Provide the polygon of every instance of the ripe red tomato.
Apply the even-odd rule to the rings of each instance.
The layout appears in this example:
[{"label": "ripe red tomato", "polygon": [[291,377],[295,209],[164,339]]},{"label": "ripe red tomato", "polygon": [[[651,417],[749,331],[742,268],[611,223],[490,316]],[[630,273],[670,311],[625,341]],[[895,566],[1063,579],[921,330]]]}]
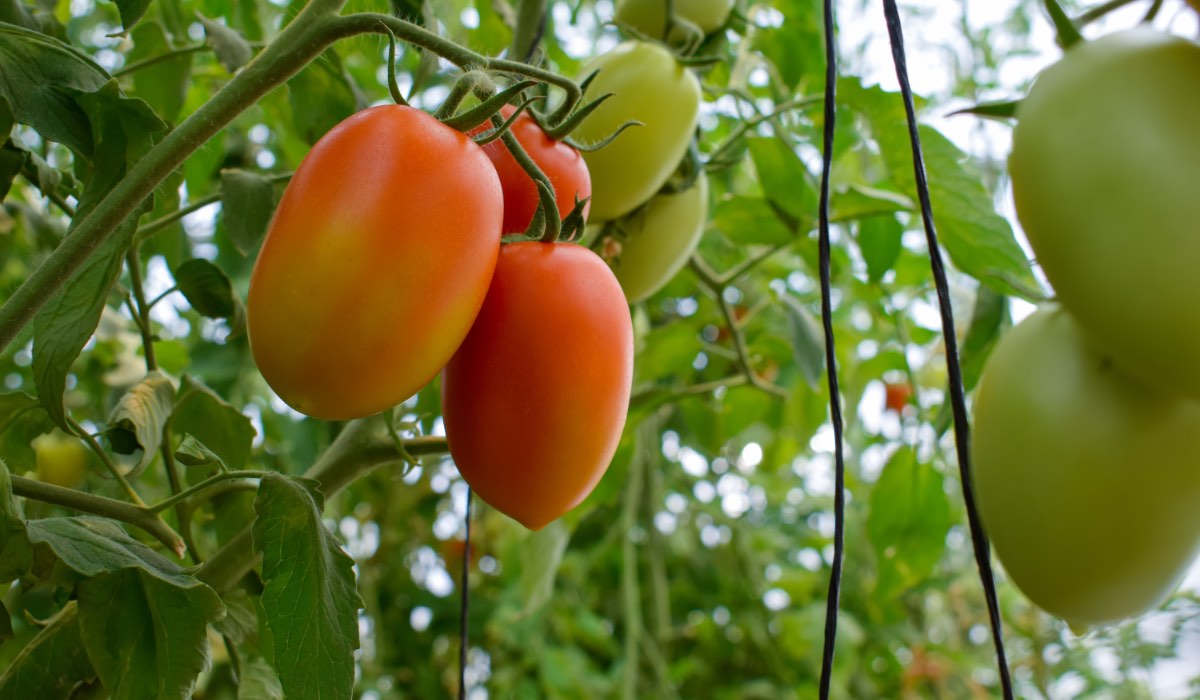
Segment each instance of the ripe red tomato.
[{"label": "ripe red tomato", "polygon": [[302,162],[280,201],[253,271],[247,303],[249,337],[256,362],[265,379],[284,401],[303,414],[326,419],[347,419],[375,414],[410,397],[440,371],[467,333],[485,297],[498,254],[503,202],[499,179],[484,152],[465,135],[410,107],[387,105],[364,110],[343,121],[320,140]]},{"label": "ripe red tomato", "polygon": [[531,529],[539,529],[580,503],[601,479],[617,447],[625,421],[631,390],[634,346],[631,316],[622,289],[608,266],[593,252],[579,245],[524,242],[503,246],[486,300],[471,331],[446,368],[443,383],[443,412],[449,450],[464,478],[484,501]]},{"label": "ripe red tomato", "polygon": [[885,408],[890,411],[897,413],[902,413],[904,409],[908,404],[913,394],[912,386],[906,382],[885,382]]},{"label": "ripe red tomato", "polygon": [[[591,182],[586,163],[578,151],[565,143],[551,139],[528,112],[523,112],[511,126],[511,132],[530,157],[548,177],[554,187],[560,217],[565,218],[575,206],[576,198],[582,200],[591,196]],[[539,205],[539,195],[535,182],[516,161],[501,140],[495,140],[482,147],[491,160],[499,176],[504,195],[504,210],[503,233],[521,233],[527,229]],[[500,111],[506,120],[516,111],[514,106],[506,105]],[[483,131],[487,127],[479,127],[472,134]],[[589,202],[584,209],[585,218],[590,206]]]}]

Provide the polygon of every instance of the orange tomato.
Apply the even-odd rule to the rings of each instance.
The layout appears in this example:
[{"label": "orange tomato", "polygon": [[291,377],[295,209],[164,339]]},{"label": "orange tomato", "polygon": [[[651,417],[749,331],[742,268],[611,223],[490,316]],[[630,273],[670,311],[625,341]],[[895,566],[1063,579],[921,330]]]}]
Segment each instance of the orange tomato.
[{"label": "orange tomato", "polygon": [[481,499],[535,531],[583,501],[604,474],[616,450],[625,421],[631,390],[634,346],[631,316],[620,286],[605,262],[588,248],[572,244],[524,242],[503,246],[486,300],[471,331],[446,368],[443,383],[443,415],[450,452],[462,475]]},{"label": "orange tomato", "polygon": [[[535,164],[545,173],[554,187],[556,203],[561,218],[565,218],[573,209],[577,198],[581,201],[591,197],[591,182],[586,163],[578,151],[565,143],[551,139],[528,112],[523,112],[510,127],[510,131]],[[540,201],[538,190],[534,181],[516,161],[501,140],[495,140],[482,147],[491,160],[499,176],[504,195],[504,212],[503,233],[523,233],[532,221]],[[501,110],[502,117],[509,118],[516,109],[513,105],[505,105]],[[584,209],[585,218],[590,206],[589,202]],[[471,133],[482,132],[487,127],[482,127]]]},{"label": "orange tomato", "polygon": [[913,394],[912,386],[906,382],[885,382],[885,408],[890,411],[897,413],[902,413],[904,409],[909,403]]},{"label": "orange tomato", "polygon": [[249,339],[258,368],[275,392],[294,409],[318,419],[348,419],[376,414],[410,397],[440,371],[467,333],[485,297],[498,254],[503,207],[500,183],[488,158],[469,137],[410,107],[392,105],[369,108],[348,118],[325,135],[306,156],[282,196],[253,271],[247,303]]}]

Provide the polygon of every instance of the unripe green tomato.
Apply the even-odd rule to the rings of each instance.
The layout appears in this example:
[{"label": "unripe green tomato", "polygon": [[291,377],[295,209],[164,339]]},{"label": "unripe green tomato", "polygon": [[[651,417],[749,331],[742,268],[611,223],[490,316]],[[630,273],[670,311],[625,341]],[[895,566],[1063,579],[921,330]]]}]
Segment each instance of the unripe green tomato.
[{"label": "unripe green tomato", "polygon": [[707,220],[708,206],[708,189],[706,176],[700,174],[691,188],[679,193],[656,195],[641,209],[621,223],[624,235],[613,236],[618,248],[609,262],[629,302],[637,303],[653,295],[670,281],[686,263],[698,245]]},{"label": "unripe green tomato", "polygon": [[1024,320],[1001,340],[989,359],[974,400],[972,471],[982,521],[998,556],[1013,581],[1036,605],[1068,622],[1076,631],[1142,614],[1160,604],[1178,584],[1200,549],[1200,402],[1165,395],[1126,373],[1095,345],[1069,313],[1058,307],[1047,307]]},{"label": "unripe green tomato", "polygon": [[56,429],[52,432],[40,435],[31,442],[36,454],[36,473],[38,480],[50,484],[67,488],[74,488],[83,483],[87,472],[88,451],[79,439]]},{"label": "unripe green tomato", "polygon": [[613,92],[571,135],[581,144],[597,143],[614,132],[627,121],[640,121],[642,125],[629,127],[606,147],[583,154],[593,183],[589,221],[600,222],[618,218],[650,199],[666,182],[683,158],[698,120],[701,91],[697,78],[661,45],[637,41],[628,41],[593,59],[580,73],[583,77],[600,70],[586,93],[592,98]]},{"label": "unripe green tomato", "polygon": [[1020,106],[1009,164],[1017,213],[1038,260],[1062,302],[1088,331],[1128,370],[1160,388],[1200,398],[1200,222],[1200,45],[1143,27],[1113,34],[1069,48],[1060,62],[1043,71]]},{"label": "unripe green tomato", "polygon": [[300,165],[281,198],[252,273],[247,302],[248,336],[257,366],[274,391],[293,408],[314,418],[343,420],[376,414],[409,398],[441,370],[467,334],[484,300],[499,252],[504,199],[496,170],[481,148],[466,136],[419,110],[397,104],[369,108],[347,118],[319,140]]},{"label": "unripe green tomato", "polygon": [[[630,26],[649,37],[656,38],[663,38],[666,21],[667,0],[619,0],[615,12],[614,19]],[[728,17],[733,5],[733,0],[672,0],[673,10],[677,18],[685,20],[697,26],[707,35],[722,26]]]}]

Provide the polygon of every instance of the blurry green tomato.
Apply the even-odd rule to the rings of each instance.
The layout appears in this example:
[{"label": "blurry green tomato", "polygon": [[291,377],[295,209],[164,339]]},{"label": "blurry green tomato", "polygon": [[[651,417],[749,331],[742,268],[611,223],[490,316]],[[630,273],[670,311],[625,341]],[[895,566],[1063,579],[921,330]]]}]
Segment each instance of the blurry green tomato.
[{"label": "blurry green tomato", "polygon": [[74,488],[82,484],[86,476],[88,455],[87,449],[79,439],[56,429],[52,432],[38,436],[32,442],[36,457],[36,474],[39,481],[67,488]]},{"label": "blurry green tomato", "polygon": [[[666,21],[667,0],[620,0],[617,5],[614,20],[628,25],[651,38],[663,38]],[[733,5],[733,0],[673,0],[673,9],[676,17],[696,25],[707,35],[722,26],[728,17]]]}]

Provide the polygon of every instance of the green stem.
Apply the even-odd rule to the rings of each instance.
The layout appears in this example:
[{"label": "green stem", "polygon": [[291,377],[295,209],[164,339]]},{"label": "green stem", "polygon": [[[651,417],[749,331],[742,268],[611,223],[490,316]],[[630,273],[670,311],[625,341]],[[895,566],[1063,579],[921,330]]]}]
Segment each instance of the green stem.
[{"label": "green stem", "polygon": [[632,536],[632,530],[636,525],[642,487],[648,438],[653,443],[657,436],[647,436],[647,425],[654,426],[648,421],[637,428],[635,451],[631,459],[623,500],[621,517],[622,547],[622,574],[621,581],[622,601],[625,630],[624,643],[625,665],[622,697],[626,700],[636,700],[639,676],[641,636],[643,631],[643,625],[638,575],[637,548]]},{"label": "green stem", "polygon": [[776,105],[771,112],[765,113],[739,121],[737,126],[710,154],[707,160],[709,162],[719,161],[730,150],[752,129],[764,122],[775,118],[786,112],[802,108],[815,106],[823,103],[823,96],[805,96],[792,99]]},{"label": "green stem", "polygon": [[125,478],[121,471],[91,433],[87,432],[82,426],[73,419],[68,417],[68,424],[72,429],[100,459],[115,480],[119,483],[135,505],[143,507],[146,505],[138,493]]},{"label": "green stem", "polygon": [[[175,460],[172,445],[172,431],[169,423],[164,426],[160,451],[168,478],[169,485],[173,494],[178,494],[183,491],[178,466]],[[193,561],[199,565],[203,560],[191,534],[191,522],[192,506],[184,501],[179,499],[174,505],[178,526],[188,552]]]},{"label": "green stem", "polygon": [[181,209],[139,226],[135,239],[136,244],[143,242],[157,233],[190,214],[210,205],[221,201],[220,193],[214,193],[191,203]]},{"label": "green stem", "polygon": [[130,169],[127,175],[85,216],[47,259],[25,281],[0,308],[0,352],[7,347],[50,297],[54,295],[90,254],[117,229],[169,174],[182,165],[185,159],[237,116],[314,59],[329,45],[345,35],[336,15],[345,0],[312,0],[271,44],[232,78],[225,86],[164,138]]},{"label": "green stem", "polygon": [[513,38],[509,55],[523,62],[529,62],[542,38],[544,33],[546,22],[546,0],[519,0]]},{"label": "green stem", "polygon": [[1081,13],[1075,20],[1075,25],[1082,26],[1091,23],[1100,19],[1114,11],[1140,0],[1109,0],[1109,1]]},{"label": "green stem", "polygon": [[140,265],[139,246],[135,243],[128,252],[126,260],[131,280],[131,289],[136,305],[133,309],[134,319],[139,328],[142,337],[145,361],[148,373],[158,370],[155,352],[151,321],[149,317],[149,308],[146,302]]},{"label": "green stem", "polygon": [[[322,492],[328,499],[367,472],[384,463],[401,461],[401,456],[379,417],[350,422],[304,476],[318,481]],[[230,589],[257,564],[258,556],[253,547],[252,525],[248,525],[196,570],[196,576],[220,593]],[[405,441],[405,452],[416,457],[446,453],[446,439],[437,437],[418,437]]]},{"label": "green stem", "polygon": [[207,44],[199,44],[176,49],[128,64],[114,72],[110,75],[117,78],[129,75],[143,69],[181,57],[210,49]]},{"label": "green stem", "polygon": [[107,517],[136,526],[153,536],[179,557],[184,553],[184,543],[180,536],[153,512],[144,508],[113,499],[83,492],[75,489],[65,488],[18,476],[11,475],[12,488],[15,495],[69,508],[74,510]]},{"label": "green stem", "polygon": [[35,168],[34,168],[27,163],[22,169],[21,174],[32,184],[46,197],[66,214],[70,217],[74,217],[76,213],[75,208],[56,190],[52,188],[48,191],[43,189]]},{"label": "green stem", "polygon": [[272,472],[254,470],[233,471],[221,472],[178,493],[160,502],[148,507],[149,512],[159,513],[206,490],[215,485],[224,482],[239,479],[259,479]]}]

